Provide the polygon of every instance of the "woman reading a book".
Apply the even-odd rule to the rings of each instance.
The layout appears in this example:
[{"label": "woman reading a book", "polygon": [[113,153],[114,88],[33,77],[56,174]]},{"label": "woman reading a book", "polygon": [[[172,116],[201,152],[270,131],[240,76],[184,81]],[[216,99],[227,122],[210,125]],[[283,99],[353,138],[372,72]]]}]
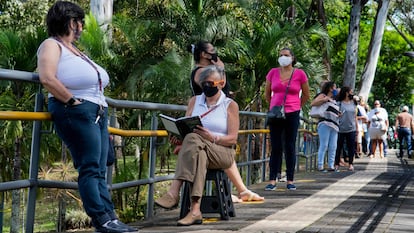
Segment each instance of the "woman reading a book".
[{"label": "woman reading a book", "polygon": [[[193,54],[193,58],[195,62],[195,66],[192,71],[190,80],[191,88],[193,95],[201,95],[203,91],[202,87],[200,84],[200,75],[203,70],[206,66],[212,65],[216,65],[224,70],[224,64],[218,56],[216,48],[210,43],[206,41],[200,41],[195,44],[188,45],[188,51]],[[264,201],[264,197],[263,197],[252,191],[248,189],[243,182],[235,161],[230,168],[224,170],[227,175],[237,190],[238,192],[238,201]],[[223,73],[225,82],[224,86],[222,90],[226,95],[226,96],[231,97],[230,85],[226,81],[225,73]],[[177,146],[175,152],[177,154],[181,146]]]},{"label": "woman reading a book", "polygon": [[203,126],[197,126],[193,132],[186,135],[182,143],[182,147],[178,155],[175,177],[167,193],[155,201],[156,204],[165,208],[171,208],[177,205],[179,201],[179,192],[184,180],[190,182],[191,188],[191,206],[190,211],[187,216],[177,222],[178,226],[185,226],[202,223],[202,216],[200,208],[205,182],[207,169],[225,169],[230,167],[234,162],[235,151],[233,147],[237,142],[239,126],[239,108],[237,103],[228,97],[222,92],[225,82],[223,74],[223,70],[216,66],[212,65],[204,68],[200,75],[200,82],[203,90],[202,94],[191,98],[188,105],[186,116],[202,116],[201,121]]}]

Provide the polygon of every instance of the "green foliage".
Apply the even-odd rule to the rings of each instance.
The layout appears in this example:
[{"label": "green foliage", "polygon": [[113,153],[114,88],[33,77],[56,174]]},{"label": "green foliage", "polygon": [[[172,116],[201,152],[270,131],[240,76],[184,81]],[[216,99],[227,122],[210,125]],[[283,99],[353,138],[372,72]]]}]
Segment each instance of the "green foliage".
[{"label": "green foliage", "polygon": [[16,0],[9,0],[3,1],[0,5],[0,29],[8,29],[16,31],[31,33],[36,33],[38,26],[42,27],[46,24],[44,20],[46,15],[49,8],[49,4],[55,1],[49,0],[30,0],[26,1]]},{"label": "green foliage", "polygon": [[88,228],[92,226],[92,223],[90,217],[82,210],[68,210],[65,216],[65,223],[67,227],[66,229],[79,229]]},{"label": "green foliage", "polygon": [[[411,58],[401,55],[409,49],[406,43],[397,32],[388,30],[384,34],[381,52],[382,56],[380,58],[377,67],[377,71],[375,75],[375,84],[372,89],[372,102],[376,99],[381,100],[384,108],[386,108],[392,119],[400,110],[403,105],[411,106],[414,102],[411,102],[412,90],[414,90],[414,65]],[[410,40],[414,39],[411,35]]]}]

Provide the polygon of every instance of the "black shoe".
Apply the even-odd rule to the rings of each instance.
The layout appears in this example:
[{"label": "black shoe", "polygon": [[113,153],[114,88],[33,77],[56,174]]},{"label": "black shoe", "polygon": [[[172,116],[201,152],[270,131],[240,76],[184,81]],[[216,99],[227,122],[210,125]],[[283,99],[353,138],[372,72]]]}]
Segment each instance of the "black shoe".
[{"label": "black shoe", "polygon": [[96,228],[96,232],[105,233],[117,233],[128,232],[128,230],[124,227],[122,227],[111,221],[108,221],[108,222],[104,224],[101,226],[97,226]]},{"label": "black shoe", "polygon": [[121,227],[127,229],[127,232],[138,232],[138,229],[137,229],[126,224],[117,219],[113,220],[112,221],[112,222]]}]

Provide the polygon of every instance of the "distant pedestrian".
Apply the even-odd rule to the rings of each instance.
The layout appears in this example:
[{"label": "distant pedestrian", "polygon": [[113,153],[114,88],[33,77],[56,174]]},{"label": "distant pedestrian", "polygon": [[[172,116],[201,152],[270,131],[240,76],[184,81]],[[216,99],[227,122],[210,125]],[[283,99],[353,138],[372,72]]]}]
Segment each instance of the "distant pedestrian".
[{"label": "distant pedestrian", "polygon": [[319,137],[318,162],[318,170],[323,172],[327,171],[324,167],[325,157],[326,152],[328,151],[328,171],[334,171],[335,170],[334,165],[339,127],[339,117],[340,113],[339,108],[335,100],[337,93],[336,85],[333,81],[323,82],[322,88],[320,93],[316,95],[316,96],[311,103],[311,106],[320,106],[324,104],[329,104],[329,106],[326,110],[323,117],[319,118],[318,123],[317,129]]},{"label": "distant pedestrian", "polygon": [[[281,170],[281,166],[283,155],[283,147],[285,152],[287,184],[287,189],[292,190],[296,190],[294,183],[294,175],[296,160],[295,144],[300,121],[300,113],[301,107],[309,100],[309,88],[308,79],[306,73],[301,69],[294,68],[296,61],[293,51],[289,48],[284,48],[279,51],[279,56],[278,60],[280,67],[272,68],[268,73],[266,77],[266,82],[265,95],[266,99],[269,103],[270,109],[276,106],[281,106],[284,102],[285,119],[281,119],[269,124],[272,149],[269,164],[270,169],[269,176],[270,180],[268,186],[267,184],[264,190],[271,191],[276,189],[276,181]],[[284,138],[282,136],[284,132]]]},{"label": "distant pedestrian", "polygon": [[367,128],[366,124],[368,120],[368,117],[364,107],[361,104],[361,102],[364,103],[363,98],[358,96],[354,96],[354,100],[356,101],[357,105],[357,125],[358,130],[356,138],[356,158],[360,158],[363,152],[363,142],[365,138],[367,132]]},{"label": "distant pedestrian", "polygon": [[356,105],[353,99],[353,92],[351,88],[346,86],[341,88],[338,98],[338,103],[340,107],[341,115],[339,121],[339,126],[338,143],[336,152],[335,163],[335,169],[338,170],[340,165],[340,160],[342,152],[343,154],[344,143],[346,140],[346,144],[348,160],[349,165],[348,168],[349,171],[354,171],[353,162],[355,154],[355,140],[358,129],[356,114]]},{"label": "distant pedestrian", "polygon": [[407,147],[408,158],[412,158],[412,151],[411,136],[414,129],[413,120],[413,116],[407,111],[409,110],[408,106],[403,106],[402,111],[402,112],[397,115],[395,123],[395,128],[397,129],[399,142],[399,158],[403,158],[404,141],[407,145],[406,149]]},{"label": "distant pedestrian", "polygon": [[379,152],[380,158],[384,158],[384,151],[385,141],[387,140],[386,135],[389,124],[388,119],[388,114],[386,110],[382,108],[379,100],[374,100],[374,107],[368,114],[369,128],[368,128],[371,141],[371,149],[372,149],[370,157],[374,159],[375,155],[377,146],[379,147]]}]

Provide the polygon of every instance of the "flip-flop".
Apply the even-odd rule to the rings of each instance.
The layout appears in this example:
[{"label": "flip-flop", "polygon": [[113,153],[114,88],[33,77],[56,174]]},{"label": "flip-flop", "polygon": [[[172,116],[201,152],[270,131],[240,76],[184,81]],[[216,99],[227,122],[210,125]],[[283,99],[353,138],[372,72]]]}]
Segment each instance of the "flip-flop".
[{"label": "flip-flop", "polygon": [[245,202],[246,201],[250,202],[251,201],[264,201],[264,197],[262,197],[256,193],[251,191],[247,189],[239,194],[239,198]]},{"label": "flip-flop", "polygon": [[231,195],[232,199],[232,202],[235,203],[240,203],[244,201],[235,195]]}]

